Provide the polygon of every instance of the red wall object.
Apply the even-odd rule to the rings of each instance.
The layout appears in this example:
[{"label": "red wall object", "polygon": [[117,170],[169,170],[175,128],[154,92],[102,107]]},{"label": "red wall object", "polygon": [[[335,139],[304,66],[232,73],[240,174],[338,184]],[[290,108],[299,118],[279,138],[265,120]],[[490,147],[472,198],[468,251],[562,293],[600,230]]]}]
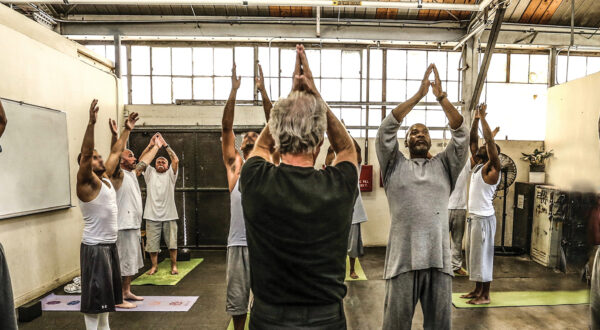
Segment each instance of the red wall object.
[{"label": "red wall object", "polygon": [[361,192],[370,192],[372,191],[373,181],[373,166],[371,165],[362,165],[361,170],[359,181],[360,188]]}]

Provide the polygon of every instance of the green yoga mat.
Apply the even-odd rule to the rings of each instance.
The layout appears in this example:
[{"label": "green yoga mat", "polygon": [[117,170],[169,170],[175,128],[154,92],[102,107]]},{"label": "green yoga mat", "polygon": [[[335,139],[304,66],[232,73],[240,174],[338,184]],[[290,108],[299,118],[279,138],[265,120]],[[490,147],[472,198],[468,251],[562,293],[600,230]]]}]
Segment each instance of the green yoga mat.
[{"label": "green yoga mat", "polygon": [[356,259],[355,264],[355,270],[356,274],[360,277],[358,279],[354,279],[350,277],[350,270],[349,257],[347,257],[346,260],[346,270],[345,281],[359,281],[368,280],[360,263],[358,258]]},{"label": "green yoga mat", "polygon": [[[247,315],[245,326],[244,328],[245,330],[249,330],[249,326],[250,314],[249,312]],[[227,330],[234,330],[234,328],[233,319],[232,319],[229,324]]]},{"label": "green yoga mat", "polygon": [[581,290],[577,291],[525,291],[503,292],[491,292],[491,303],[486,305],[472,305],[466,303],[471,299],[465,299],[459,297],[465,293],[452,293],[452,299],[453,305],[457,308],[480,308],[503,307],[543,306],[566,305],[589,304],[589,290]]},{"label": "green yoga mat", "polygon": [[181,261],[177,262],[177,267],[180,274],[174,275],[170,274],[171,267],[170,264],[170,259],[166,259],[158,265],[158,271],[153,275],[148,275],[145,273],[136,278],[130,285],[148,285],[171,286],[175,285],[197,266],[203,262],[203,258],[196,258],[189,261]]}]

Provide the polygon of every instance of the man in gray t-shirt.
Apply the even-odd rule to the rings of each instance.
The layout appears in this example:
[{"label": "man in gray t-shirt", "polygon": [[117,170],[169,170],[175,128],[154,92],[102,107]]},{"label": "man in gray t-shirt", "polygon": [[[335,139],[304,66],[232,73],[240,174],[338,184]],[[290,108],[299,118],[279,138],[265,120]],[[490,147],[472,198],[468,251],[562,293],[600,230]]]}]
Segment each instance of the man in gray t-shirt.
[{"label": "man in gray t-shirt", "polygon": [[[468,151],[468,131],[461,116],[444,93],[436,67],[433,63],[427,70],[417,93],[392,111],[383,121],[377,135],[376,149],[391,214],[391,225],[384,272],[386,283],[383,329],[410,329],[416,304],[420,299],[423,310],[425,329],[451,329],[451,304],[452,270],[448,222],[448,200],[460,172],[465,164]],[[433,157],[430,153],[431,141],[427,127],[422,124],[414,124],[407,130],[405,144],[410,152],[410,158],[406,158],[399,149],[397,133],[404,118],[428,92],[430,86],[448,118],[452,137],[445,150]],[[436,80],[430,83],[429,76],[433,70]]]}]

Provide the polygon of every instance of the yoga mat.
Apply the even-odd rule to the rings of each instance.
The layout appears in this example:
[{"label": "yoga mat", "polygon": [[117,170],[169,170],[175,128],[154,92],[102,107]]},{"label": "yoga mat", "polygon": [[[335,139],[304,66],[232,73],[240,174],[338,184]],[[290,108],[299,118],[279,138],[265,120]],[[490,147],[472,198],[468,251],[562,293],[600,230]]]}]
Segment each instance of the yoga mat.
[{"label": "yoga mat", "polygon": [[[249,330],[249,326],[250,314],[249,312],[247,315],[245,326],[244,328],[245,330]],[[234,328],[233,319],[232,319],[229,324],[227,330],[234,330]]]},{"label": "yoga mat", "polygon": [[[126,309],[117,308],[117,312],[187,312],[191,308],[198,298],[198,296],[144,296],[145,300],[140,302],[134,302],[137,306],[136,308]],[[56,295],[52,293],[42,299],[42,311],[80,311],[80,295]]]},{"label": "yoga mat", "polygon": [[203,258],[196,258],[189,261],[181,261],[177,263],[179,274],[175,275],[170,274],[171,267],[170,266],[170,259],[166,259],[158,265],[158,271],[153,275],[148,275],[145,273],[136,278],[130,285],[152,285],[171,286],[175,285],[203,261]]},{"label": "yoga mat", "polygon": [[576,291],[525,291],[503,292],[491,292],[491,303],[486,305],[473,305],[465,303],[470,299],[459,298],[465,293],[453,293],[452,296],[453,305],[457,308],[475,308],[508,307],[537,306],[571,305],[582,304],[589,304],[589,290],[580,290]]},{"label": "yoga mat", "polygon": [[355,270],[356,274],[360,277],[358,279],[354,279],[350,277],[350,270],[349,257],[347,257],[346,260],[346,270],[345,281],[359,281],[368,280],[363,270],[358,258],[356,259],[355,264]]}]

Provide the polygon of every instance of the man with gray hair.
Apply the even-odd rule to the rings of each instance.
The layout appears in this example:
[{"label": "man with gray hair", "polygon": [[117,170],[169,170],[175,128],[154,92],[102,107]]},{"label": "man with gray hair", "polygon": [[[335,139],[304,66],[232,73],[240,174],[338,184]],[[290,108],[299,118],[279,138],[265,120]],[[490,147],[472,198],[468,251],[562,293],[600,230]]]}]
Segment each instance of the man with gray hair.
[{"label": "man with gray hair", "polygon": [[[391,214],[391,225],[384,272],[386,287],[383,329],[411,329],[415,305],[420,300],[424,316],[424,329],[451,329],[451,317],[452,269],[448,221],[448,201],[457,179],[466,162],[468,147],[468,132],[461,115],[447,98],[447,94],[443,92],[440,78],[435,65],[431,64],[425,74],[418,93],[397,107],[382,122],[376,138],[376,149]],[[434,156],[430,155],[431,140],[427,127],[419,123],[408,128],[405,141],[411,156],[407,158],[399,149],[397,134],[403,120],[408,114],[428,92],[431,87],[448,120],[452,136],[445,150]],[[432,71],[435,76],[435,83],[428,80]]]},{"label": "man with gray hair", "polygon": [[[327,106],[316,89],[303,47],[298,45],[292,92],[287,97],[280,100],[272,108],[269,122],[256,141],[255,146],[242,168],[240,179],[244,217],[246,224],[251,276],[251,286],[255,298],[251,314],[250,329],[346,329],[346,324],[342,302],[347,290],[344,284],[346,251],[348,237],[357,190],[358,177],[356,152],[352,140],[344,127]],[[332,165],[322,170],[314,170],[314,161],[318,154],[326,132],[337,156]],[[281,164],[277,167],[271,161],[271,151],[278,148],[281,155]]]}]

